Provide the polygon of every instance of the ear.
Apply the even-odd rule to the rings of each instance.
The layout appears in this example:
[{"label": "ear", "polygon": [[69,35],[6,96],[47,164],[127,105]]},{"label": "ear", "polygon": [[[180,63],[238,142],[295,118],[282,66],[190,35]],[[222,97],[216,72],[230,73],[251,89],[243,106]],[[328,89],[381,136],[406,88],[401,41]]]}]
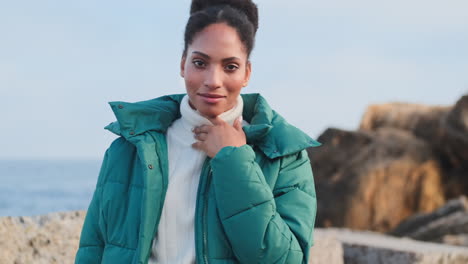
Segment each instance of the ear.
[{"label": "ear", "polygon": [[252,63],[248,60],[246,65],[244,83],[244,87],[247,86],[250,79],[252,69],[251,64]]},{"label": "ear", "polygon": [[185,68],[186,57],[184,56],[182,56],[180,66],[180,74],[182,78],[184,78],[184,74]]}]

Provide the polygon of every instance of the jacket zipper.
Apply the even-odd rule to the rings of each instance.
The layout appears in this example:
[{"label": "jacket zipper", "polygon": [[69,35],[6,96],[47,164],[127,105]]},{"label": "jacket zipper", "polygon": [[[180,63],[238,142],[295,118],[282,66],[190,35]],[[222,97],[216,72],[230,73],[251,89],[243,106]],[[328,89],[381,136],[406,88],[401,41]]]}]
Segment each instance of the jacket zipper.
[{"label": "jacket zipper", "polygon": [[[197,233],[202,232],[202,245],[198,245],[198,251],[202,256],[202,263],[208,264],[207,251],[207,236],[206,231],[207,225],[206,227],[207,203],[208,199],[207,196],[208,188],[211,181],[211,170],[207,173],[208,166],[210,158],[207,157],[203,165],[202,170],[200,177],[200,182],[198,187],[197,196],[196,209],[197,207],[196,217],[196,221],[201,221],[201,225],[197,225]],[[201,200],[203,195],[203,202]],[[203,208],[200,208],[200,206],[203,206]],[[199,218],[201,214],[201,219]],[[200,209],[202,210],[200,213]]]},{"label": "jacket zipper", "polygon": [[208,251],[207,242],[207,236],[206,232],[207,228],[207,220],[206,222],[207,217],[207,213],[208,197],[209,185],[210,187],[212,171],[210,167],[210,169],[208,175],[207,183],[205,188],[204,207],[204,215],[202,221],[203,219],[203,227],[204,247],[204,257],[205,263],[208,263],[207,256],[207,249]]}]

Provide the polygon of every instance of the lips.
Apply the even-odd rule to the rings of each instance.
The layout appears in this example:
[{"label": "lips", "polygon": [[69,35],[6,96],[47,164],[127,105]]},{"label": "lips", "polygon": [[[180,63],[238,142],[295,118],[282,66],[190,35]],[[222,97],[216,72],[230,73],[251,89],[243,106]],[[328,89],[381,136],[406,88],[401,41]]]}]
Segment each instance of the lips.
[{"label": "lips", "polygon": [[223,98],[226,96],[216,94],[202,93],[199,94],[199,95],[204,97],[213,98]]},{"label": "lips", "polygon": [[227,97],[225,96],[216,94],[204,93],[200,93],[198,94],[205,103],[211,104],[215,104],[219,102],[225,98]]}]

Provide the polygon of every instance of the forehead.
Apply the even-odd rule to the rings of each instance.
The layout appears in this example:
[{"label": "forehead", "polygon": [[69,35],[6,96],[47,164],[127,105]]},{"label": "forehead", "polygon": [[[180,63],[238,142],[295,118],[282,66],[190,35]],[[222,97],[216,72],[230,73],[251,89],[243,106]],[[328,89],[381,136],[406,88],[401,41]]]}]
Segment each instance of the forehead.
[{"label": "forehead", "polygon": [[246,59],[247,55],[244,44],[241,41],[237,32],[234,28],[224,23],[219,23],[217,24],[212,24],[206,27],[195,35],[193,42],[188,47],[188,54],[190,54],[194,51],[198,51],[206,54],[213,58],[237,57]]}]

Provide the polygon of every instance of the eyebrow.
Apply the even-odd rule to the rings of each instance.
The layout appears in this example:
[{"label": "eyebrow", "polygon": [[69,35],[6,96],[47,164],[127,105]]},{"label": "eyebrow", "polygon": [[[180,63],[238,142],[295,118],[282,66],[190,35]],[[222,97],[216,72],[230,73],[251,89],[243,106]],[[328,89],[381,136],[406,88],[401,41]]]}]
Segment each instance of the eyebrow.
[{"label": "eyebrow", "polygon": [[[193,51],[192,54],[196,54],[201,56],[208,60],[212,58],[208,55],[202,52],[198,51]],[[235,60],[241,60],[237,57],[230,57],[222,59],[223,62]]]}]

